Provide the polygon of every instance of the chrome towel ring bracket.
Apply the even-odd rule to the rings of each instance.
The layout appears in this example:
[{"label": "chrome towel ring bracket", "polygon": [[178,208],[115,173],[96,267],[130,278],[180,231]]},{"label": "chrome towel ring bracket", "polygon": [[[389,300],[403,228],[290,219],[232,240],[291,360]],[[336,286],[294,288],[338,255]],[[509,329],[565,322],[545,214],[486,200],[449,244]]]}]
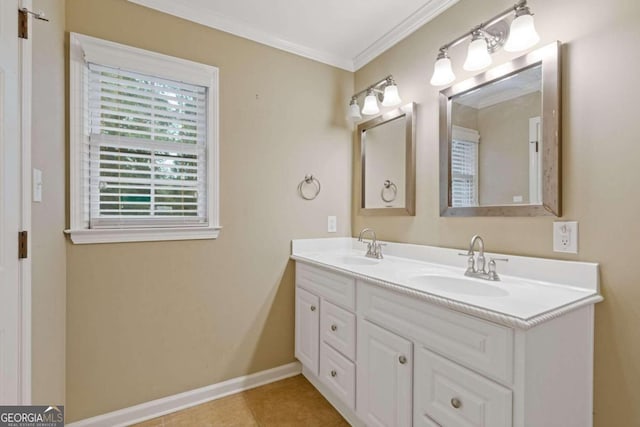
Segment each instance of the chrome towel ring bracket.
[{"label": "chrome towel ring bracket", "polygon": [[[317,178],[312,175],[305,175],[305,178],[299,183],[298,188],[298,192],[301,197],[305,200],[313,200],[317,197],[321,190],[321,186],[320,182]],[[305,188],[312,188],[309,190],[305,190]]]},{"label": "chrome towel ring bracket", "polygon": [[391,202],[395,200],[397,195],[397,187],[394,183],[389,180],[385,180],[384,184],[383,182],[383,187],[381,191],[381,199],[385,202]]}]

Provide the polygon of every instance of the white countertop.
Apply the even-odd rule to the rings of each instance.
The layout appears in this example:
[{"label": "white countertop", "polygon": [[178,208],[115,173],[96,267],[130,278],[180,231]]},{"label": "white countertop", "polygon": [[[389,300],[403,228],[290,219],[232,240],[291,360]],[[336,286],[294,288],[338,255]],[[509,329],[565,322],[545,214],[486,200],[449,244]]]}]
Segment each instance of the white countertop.
[{"label": "white countertop", "polygon": [[602,301],[598,291],[598,265],[593,263],[576,262],[485,253],[487,263],[491,257],[506,257],[510,261],[497,264],[497,270],[501,280],[497,282],[464,277],[467,259],[457,254],[466,251],[408,244],[388,243],[383,247],[384,259],[376,260],[364,257],[367,246],[351,238],[293,240],[292,259],[340,272],[428,300],[433,303],[510,326],[526,329],[580,307]]}]

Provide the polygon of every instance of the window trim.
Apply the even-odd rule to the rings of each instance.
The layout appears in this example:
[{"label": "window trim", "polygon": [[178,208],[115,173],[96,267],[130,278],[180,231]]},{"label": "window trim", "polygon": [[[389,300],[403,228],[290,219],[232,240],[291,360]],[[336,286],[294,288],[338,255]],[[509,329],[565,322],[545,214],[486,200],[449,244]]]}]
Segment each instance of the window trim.
[{"label": "window trim", "polygon": [[[69,188],[70,206],[70,229],[65,230],[74,244],[199,239],[216,239],[221,229],[219,219],[219,71],[216,67],[75,33],[70,33],[70,108],[69,112],[70,134],[70,184]],[[207,209],[208,224],[201,226],[190,226],[99,229],[89,229],[88,199],[84,193],[81,170],[82,164],[81,148],[90,135],[86,118],[87,98],[87,87],[86,70],[88,62],[92,62],[171,80],[177,80],[208,87],[207,114]]]}]

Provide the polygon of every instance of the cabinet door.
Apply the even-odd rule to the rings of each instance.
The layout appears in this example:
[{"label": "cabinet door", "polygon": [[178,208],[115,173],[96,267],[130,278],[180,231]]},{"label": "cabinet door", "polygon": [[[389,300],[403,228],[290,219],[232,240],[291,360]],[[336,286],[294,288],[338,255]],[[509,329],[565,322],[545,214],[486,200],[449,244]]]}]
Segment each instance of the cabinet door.
[{"label": "cabinet door", "polygon": [[298,360],[315,375],[318,375],[319,363],[319,325],[320,315],[319,298],[301,288],[296,287],[295,326],[295,355]]},{"label": "cabinet door", "polygon": [[411,342],[399,336],[381,328],[363,319],[359,324],[358,341],[357,380],[357,403],[356,408],[358,413],[367,426],[386,427],[403,427],[412,425],[412,393],[413,355]]}]

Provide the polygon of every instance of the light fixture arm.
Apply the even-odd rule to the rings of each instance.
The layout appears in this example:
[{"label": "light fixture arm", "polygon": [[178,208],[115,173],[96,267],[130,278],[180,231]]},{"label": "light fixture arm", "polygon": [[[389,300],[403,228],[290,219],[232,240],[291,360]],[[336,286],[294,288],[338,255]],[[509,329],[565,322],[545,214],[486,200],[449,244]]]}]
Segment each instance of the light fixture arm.
[{"label": "light fixture arm", "polygon": [[360,96],[369,92],[372,91],[378,94],[382,94],[386,86],[390,84],[395,84],[395,82],[392,75],[389,75],[378,81],[364,89],[356,93],[352,97],[352,99],[356,99]]},{"label": "light fixture arm", "polygon": [[474,34],[475,32],[482,31],[486,32],[486,28],[500,21],[511,14],[515,12],[517,17],[518,12],[527,8],[527,0],[520,0],[511,7],[498,14],[486,21],[481,23],[459,37],[448,43],[441,46],[439,50],[442,52],[447,50],[461,43]]}]

